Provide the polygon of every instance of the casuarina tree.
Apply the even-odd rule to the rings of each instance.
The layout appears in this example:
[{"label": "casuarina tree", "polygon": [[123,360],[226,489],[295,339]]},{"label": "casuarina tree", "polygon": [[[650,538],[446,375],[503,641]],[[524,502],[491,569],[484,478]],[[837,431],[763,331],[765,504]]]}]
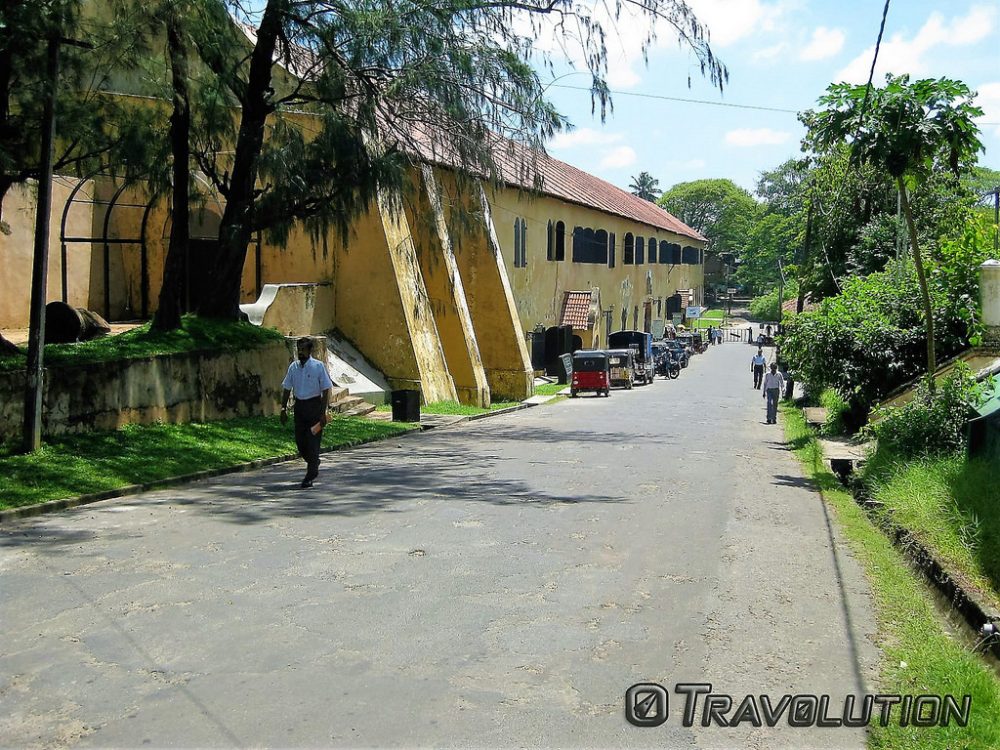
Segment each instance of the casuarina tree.
[{"label": "casuarina tree", "polygon": [[934,172],[946,169],[956,176],[973,165],[982,147],[975,119],[984,113],[972,103],[975,95],[963,82],[945,78],[910,81],[908,76],[888,76],[885,87],[878,88],[842,83],[831,85],[819,102],[826,109],[805,112],[800,118],[808,130],[803,146],[819,153],[830,152],[846,142],[850,144],[852,160],[856,163],[868,163],[889,174],[897,186],[910,237],[911,250],[921,293],[926,334],[927,367],[932,389],[936,365],[933,312],[910,199],[912,191],[919,189]]},{"label": "casuarina tree", "polygon": [[[654,30],[670,26],[695,56],[704,74],[721,89],[728,75],[709,47],[707,31],[682,0],[652,0],[639,4],[622,1],[602,4],[598,10],[567,0],[274,0],[245,6],[234,0],[203,0],[202,8],[214,7],[239,23],[240,40],[218,22],[206,23],[191,32],[201,62],[221,80],[225,94],[215,97],[213,107],[232,102],[235,119],[229,139],[213,135],[214,145],[231,144],[213,151],[194,148],[191,157],[226,202],[219,232],[219,251],[211,269],[214,294],[199,301],[198,314],[226,318],[237,318],[242,270],[252,233],[265,229],[280,238],[298,221],[318,233],[335,226],[345,233],[352,219],[366,209],[378,190],[403,185],[406,164],[418,157],[448,164],[459,171],[499,180],[501,161],[510,161],[510,141],[537,149],[567,122],[546,99],[541,75],[554,69],[553,56],[538,51],[537,38],[547,32],[573,41],[572,59],[582,61],[591,77],[592,103],[603,115],[611,102],[605,79],[607,34],[622,11],[641,15],[649,28],[642,46],[651,44]],[[192,99],[192,119],[198,119],[198,103]]]}]

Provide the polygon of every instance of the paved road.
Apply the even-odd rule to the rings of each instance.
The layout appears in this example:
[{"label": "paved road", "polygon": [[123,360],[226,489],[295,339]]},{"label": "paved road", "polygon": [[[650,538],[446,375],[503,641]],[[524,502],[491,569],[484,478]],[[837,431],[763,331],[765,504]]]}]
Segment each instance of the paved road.
[{"label": "paved road", "polygon": [[293,489],[303,469],[294,464],[95,505],[6,528],[0,534],[0,744],[48,746],[453,746],[864,747],[859,729],[681,727],[679,695],[671,694],[670,719],[659,728],[633,728],[623,717],[624,690],[634,682],[711,682],[715,691],[735,694],[830,693],[836,705],[867,683],[875,660],[871,606],[859,567],[836,540],[822,502],[806,485],[776,426],[764,425],[764,401],[750,388],[749,347],[733,344],[697,357],[679,379],[602,398],[584,398],[326,456],[318,485],[306,493]]}]

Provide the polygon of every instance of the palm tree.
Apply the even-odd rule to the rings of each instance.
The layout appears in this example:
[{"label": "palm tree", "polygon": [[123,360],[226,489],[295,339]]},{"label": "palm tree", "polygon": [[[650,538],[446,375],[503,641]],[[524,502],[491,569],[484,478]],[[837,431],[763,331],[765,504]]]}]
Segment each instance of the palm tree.
[{"label": "palm tree", "polygon": [[629,188],[631,193],[643,199],[651,202],[655,202],[659,196],[658,180],[654,178],[647,171],[643,171],[637,176],[633,176]]}]

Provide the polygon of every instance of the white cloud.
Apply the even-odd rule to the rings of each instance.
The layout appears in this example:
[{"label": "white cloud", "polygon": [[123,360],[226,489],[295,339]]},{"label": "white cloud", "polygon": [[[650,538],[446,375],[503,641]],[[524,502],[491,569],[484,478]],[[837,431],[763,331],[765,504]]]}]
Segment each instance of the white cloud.
[{"label": "white cloud", "polygon": [[567,132],[559,133],[546,145],[551,149],[566,149],[584,146],[606,145],[618,142],[624,137],[622,133],[608,133],[584,127]]},{"label": "white cloud", "polygon": [[791,138],[791,133],[783,131],[776,131],[769,128],[762,128],[758,129],[738,129],[727,132],[725,136],[725,143],[730,146],[741,147],[750,147],[783,144]]},{"label": "white cloud", "polygon": [[[966,16],[953,18],[948,22],[940,12],[932,13],[921,29],[911,38],[907,39],[903,34],[895,34],[881,46],[873,80],[880,84],[888,72],[896,74],[926,75],[930,66],[925,57],[939,47],[972,45],[982,40],[992,32],[997,13],[995,6],[972,6]],[[859,84],[866,83],[875,49],[873,44],[834,76],[834,80]]]},{"label": "white cloud", "polygon": [[801,52],[799,56],[801,60],[808,61],[822,60],[833,56],[840,52],[845,42],[845,35],[840,29],[828,29],[824,27],[820,27],[815,30],[809,43]]},{"label": "white cloud", "polygon": [[[976,89],[978,95],[975,100],[975,104],[982,108],[984,112],[984,116],[980,118],[980,122],[1000,123],[1000,81],[980,84]],[[994,128],[993,133],[1000,138],[1000,125],[988,126],[980,126],[986,128]]]},{"label": "white cloud", "polygon": [[637,155],[633,148],[626,146],[620,146],[606,152],[600,163],[600,167],[612,169],[627,167],[637,162]]},{"label": "white cloud", "polygon": [[788,46],[784,41],[780,43],[758,50],[753,53],[752,60],[755,62],[769,62],[781,56],[786,50]]},{"label": "white cloud", "polygon": [[759,32],[772,30],[777,20],[783,12],[783,7],[781,2],[768,4],[757,0],[688,0],[688,4],[694,11],[699,20],[709,27],[711,44],[720,48],[728,46],[739,40]]}]

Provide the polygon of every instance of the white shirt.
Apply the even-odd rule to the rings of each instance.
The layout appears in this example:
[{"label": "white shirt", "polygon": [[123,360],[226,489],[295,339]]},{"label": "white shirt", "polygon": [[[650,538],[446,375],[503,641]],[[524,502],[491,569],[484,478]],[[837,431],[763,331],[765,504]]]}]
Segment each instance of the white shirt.
[{"label": "white shirt", "polygon": [[784,380],[782,374],[779,372],[769,372],[764,375],[763,386],[764,390],[776,389],[780,390],[784,388]]},{"label": "white shirt", "polygon": [[764,355],[758,354],[753,357],[752,362],[753,366],[763,366],[767,363]]},{"label": "white shirt", "polygon": [[304,365],[297,360],[291,363],[282,384],[282,388],[293,391],[296,400],[305,400],[320,396],[324,390],[332,388],[332,382],[323,363],[311,356]]}]

